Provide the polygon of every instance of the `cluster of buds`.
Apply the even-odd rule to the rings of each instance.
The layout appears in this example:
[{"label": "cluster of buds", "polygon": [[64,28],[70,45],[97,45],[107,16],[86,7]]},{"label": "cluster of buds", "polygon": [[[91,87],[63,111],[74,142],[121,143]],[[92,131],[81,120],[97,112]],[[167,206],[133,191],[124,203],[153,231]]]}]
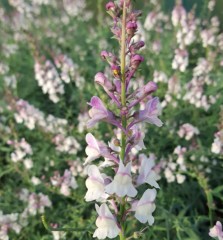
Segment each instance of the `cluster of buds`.
[{"label": "cluster of buds", "polygon": [[[159,99],[150,95],[157,90],[157,85],[153,82],[149,82],[137,89],[133,90],[131,81],[140,65],[145,60],[142,56],[138,54],[138,50],[144,46],[144,42],[140,41],[136,42],[132,41],[137,31],[137,20],[141,13],[138,11],[132,11],[131,0],[120,0],[115,2],[111,1],[106,4],[106,9],[113,19],[113,26],[111,30],[121,46],[120,54],[120,58],[110,52],[102,51],[101,56],[103,60],[108,62],[113,78],[109,80],[104,73],[100,72],[95,75],[95,83],[100,85],[107,94],[111,101],[110,104],[115,106],[118,111],[114,112],[107,108],[105,103],[98,96],[93,96],[89,102],[90,108],[89,113],[90,119],[87,123],[88,129],[100,122],[106,122],[116,127],[121,133],[120,139],[116,138],[107,146],[104,142],[97,140],[90,132],[86,136],[86,141],[88,145],[86,149],[87,158],[85,162],[88,177],[86,181],[87,192],[85,198],[86,201],[96,201],[103,204],[96,206],[96,210],[99,216],[96,221],[97,228],[93,236],[99,239],[111,238],[115,238],[119,235],[121,239],[126,239],[125,226],[132,213],[139,222],[151,225],[155,222],[152,214],[155,209],[156,188],[160,188],[157,182],[157,175],[153,168],[153,164],[146,157],[140,160],[137,156],[133,159],[130,154],[133,148],[140,149],[145,148],[143,141],[144,136],[141,132],[140,124],[146,122],[161,127],[163,122],[158,118],[160,111]],[[98,158],[103,158],[106,160],[96,165],[91,163]],[[144,194],[141,193],[136,189],[144,185]],[[108,168],[111,169],[109,175],[105,174]],[[145,108],[133,109],[141,105]]]}]

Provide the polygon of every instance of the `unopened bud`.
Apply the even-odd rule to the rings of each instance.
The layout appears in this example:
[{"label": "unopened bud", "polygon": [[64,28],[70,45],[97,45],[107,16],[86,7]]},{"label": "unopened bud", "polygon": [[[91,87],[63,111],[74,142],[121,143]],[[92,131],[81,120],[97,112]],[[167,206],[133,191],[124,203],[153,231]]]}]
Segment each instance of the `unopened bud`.
[{"label": "unopened bud", "polygon": [[144,90],[145,88],[145,92],[146,94],[154,92],[157,90],[157,84],[154,82],[151,81],[146,84]]},{"label": "unopened bud", "polygon": [[108,11],[112,10],[110,11],[114,11],[116,7],[114,3],[114,2],[111,1],[107,3],[106,6],[106,10]]},{"label": "unopened bud", "polygon": [[137,54],[135,55],[131,58],[131,66],[133,69],[137,69],[137,68],[142,61],[144,61],[144,58],[141,56]]},{"label": "unopened bud", "polygon": [[122,107],[121,112],[122,115],[127,115],[128,113],[128,108],[126,107]]},{"label": "unopened bud", "polygon": [[113,87],[111,83],[103,73],[100,72],[96,74],[95,77],[95,82],[102,86],[104,89],[109,90],[113,89]]},{"label": "unopened bud", "polygon": [[128,35],[133,36],[137,29],[137,25],[136,22],[133,22],[131,21],[127,23],[126,27],[127,33]]},{"label": "unopened bud", "polygon": [[103,50],[100,55],[103,60],[106,60],[107,57],[109,57],[109,53],[107,51]]}]

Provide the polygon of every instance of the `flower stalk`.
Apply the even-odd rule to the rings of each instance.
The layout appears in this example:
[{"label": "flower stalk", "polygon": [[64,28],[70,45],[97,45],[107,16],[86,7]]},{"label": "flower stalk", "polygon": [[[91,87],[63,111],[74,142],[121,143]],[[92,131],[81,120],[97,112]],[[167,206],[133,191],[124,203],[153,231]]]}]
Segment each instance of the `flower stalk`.
[{"label": "flower stalk", "polygon": [[[120,56],[121,62],[121,101],[122,107],[121,111],[125,112],[126,104],[126,84],[125,69],[126,65],[125,61],[126,55],[126,1],[124,1],[123,9],[122,28],[121,47],[121,58]],[[126,142],[126,136],[125,132],[122,131],[121,136],[121,150],[120,157],[124,163],[125,154]],[[121,117],[122,117],[122,125],[124,129],[126,129],[127,121],[125,113],[123,113]]]},{"label": "flower stalk", "polygon": [[[132,85],[131,81],[144,58],[136,52],[145,45],[143,41],[135,42],[133,38],[137,29],[137,19],[140,14],[140,11],[133,11],[131,5],[131,0],[119,0],[117,1],[109,1],[106,5],[106,9],[113,19],[113,24],[112,31],[120,46],[120,52],[119,57],[110,52],[104,51],[101,52],[101,58],[109,63],[113,79],[111,80],[101,72],[95,75],[95,83],[100,85],[104,90],[111,101],[120,111],[118,116],[110,110],[106,108],[106,106],[98,97],[93,96],[88,104],[92,107],[89,111],[90,119],[87,124],[88,127],[92,127],[99,122],[103,121],[117,127],[116,138],[112,139],[108,146],[104,143],[98,140],[91,134],[86,134],[86,141],[88,145],[86,149],[87,158],[85,162],[87,169],[88,177],[86,181],[86,186],[88,190],[85,196],[86,201],[95,201],[103,203],[100,206],[96,204],[95,206],[98,216],[96,223],[97,228],[92,236],[99,239],[112,238],[119,236],[120,240],[126,240],[128,237],[125,231],[128,218],[131,213],[135,211],[135,218],[142,223],[148,222],[151,226],[154,221],[152,213],[155,209],[154,201],[156,196],[156,190],[159,186],[156,181],[157,176],[151,165],[148,161],[140,161],[134,154],[133,148],[140,150],[145,148],[143,141],[143,135],[138,124],[142,122],[147,122],[159,126],[163,125],[161,121],[158,117],[159,113],[159,102],[158,98],[152,98],[151,95],[157,88],[156,83],[150,82],[134,91],[132,89]],[[137,187],[146,183],[155,188],[146,190],[139,200],[137,200]],[[105,158],[105,163],[99,163],[99,167],[91,163],[96,159],[101,157]],[[108,176],[102,171],[109,166],[112,170],[115,176]],[[145,110],[134,111],[134,107],[141,103],[145,104]],[[132,173],[132,158],[139,169],[136,173]],[[128,205],[128,215],[126,209]]]}]

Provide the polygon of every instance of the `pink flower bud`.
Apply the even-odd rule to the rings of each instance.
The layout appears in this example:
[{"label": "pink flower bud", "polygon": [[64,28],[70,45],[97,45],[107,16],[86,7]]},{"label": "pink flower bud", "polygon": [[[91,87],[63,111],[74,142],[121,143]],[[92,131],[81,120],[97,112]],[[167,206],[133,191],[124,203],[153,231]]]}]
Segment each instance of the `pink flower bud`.
[{"label": "pink flower bud", "polygon": [[147,83],[144,87],[145,94],[151,93],[156,91],[157,89],[157,84],[154,82],[151,81]]},{"label": "pink flower bud", "polygon": [[145,46],[145,42],[144,41],[140,41],[137,43],[136,44],[135,48],[138,49],[139,49]]},{"label": "pink flower bud", "polygon": [[102,56],[100,57],[104,60],[106,60],[107,57],[109,57],[109,53],[107,51],[103,50],[100,55]]},{"label": "pink flower bud", "polygon": [[109,11],[109,10],[114,11],[116,6],[115,6],[114,2],[111,1],[107,3],[106,6],[106,10]]},{"label": "pink flower bud", "polygon": [[131,65],[133,69],[136,69],[143,60],[144,62],[144,58],[141,56],[137,54],[135,55],[131,58]]},{"label": "pink flower bud", "polygon": [[108,91],[113,89],[113,87],[111,83],[110,81],[109,83],[109,81],[103,73],[100,72],[96,74],[95,77],[95,82],[102,86],[105,90],[109,90]]},{"label": "pink flower bud", "polygon": [[137,25],[136,22],[135,22],[129,21],[131,22],[128,22],[126,26],[127,34],[131,35],[132,37],[137,29]]}]

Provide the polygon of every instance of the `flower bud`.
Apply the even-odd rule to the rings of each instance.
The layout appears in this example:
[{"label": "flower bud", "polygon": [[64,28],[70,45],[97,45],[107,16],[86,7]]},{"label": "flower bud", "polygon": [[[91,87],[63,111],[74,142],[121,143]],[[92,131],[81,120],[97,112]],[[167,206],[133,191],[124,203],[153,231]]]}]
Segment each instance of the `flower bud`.
[{"label": "flower bud", "polygon": [[141,48],[145,46],[145,45],[144,41],[140,41],[135,44],[135,49],[139,50]]},{"label": "flower bud", "polygon": [[145,45],[144,41],[140,41],[138,42],[137,42],[131,45],[129,49],[130,49],[131,54],[134,55],[136,50],[138,50],[143,47],[145,46]]},{"label": "flower bud", "polygon": [[129,21],[126,26],[127,34],[131,36],[133,36],[137,29],[137,25],[136,22]]},{"label": "flower bud", "polygon": [[147,83],[144,87],[145,94],[151,93],[156,91],[157,89],[157,84],[154,82],[151,81]]},{"label": "flower bud", "polygon": [[108,90],[112,90],[113,86],[112,85],[110,81],[109,83],[109,81],[103,73],[99,72],[95,75],[95,82],[102,86],[104,89]]},{"label": "flower bud", "polygon": [[137,69],[137,68],[142,61],[144,61],[144,58],[141,56],[137,54],[135,55],[131,58],[131,66],[133,69]]},{"label": "flower bud", "polygon": [[106,10],[109,11],[109,10],[114,11],[116,6],[115,6],[114,2],[111,1],[107,3],[106,6]]},{"label": "flower bud", "polygon": [[103,50],[100,55],[103,60],[106,60],[107,57],[109,57],[109,53],[107,51]]}]

